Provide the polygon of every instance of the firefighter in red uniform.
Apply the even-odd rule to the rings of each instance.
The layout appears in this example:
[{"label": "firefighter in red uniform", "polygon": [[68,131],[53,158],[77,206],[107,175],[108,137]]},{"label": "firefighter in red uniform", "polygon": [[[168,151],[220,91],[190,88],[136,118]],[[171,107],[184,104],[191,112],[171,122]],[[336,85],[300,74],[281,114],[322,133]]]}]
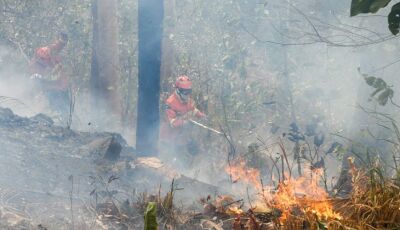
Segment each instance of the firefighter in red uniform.
[{"label": "firefighter in red uniform", "polygon": [[168,97],[168,98],[165,102],[164,108],[165,112],[165,118],[161,128],[161,134],[160,139],[162,144],[161,149],[166,148],[173,154],[178,154],[184,152],[188,152],[193,154],[193,150],[190,149],[194,144],[189,134],[190,122],[191,119],[205,119],[205,114],[197,109],[195,105],[195,101],[191,98],[192,90],[192,82],[189,77],[184,75],[178,77],[174,85],[175,89],[174,93]]},{"label": "firefighter in red uniform", "polygon": [[57,113],[62,117],[66,116],[69,110],[69,80],[62,69],[61,58],[59,55],[68,42],[68,36],[62,32],[54,43],[43,47],[37,48],[30,63],[30,77],[38,89],[46,95],[50,109]]}]

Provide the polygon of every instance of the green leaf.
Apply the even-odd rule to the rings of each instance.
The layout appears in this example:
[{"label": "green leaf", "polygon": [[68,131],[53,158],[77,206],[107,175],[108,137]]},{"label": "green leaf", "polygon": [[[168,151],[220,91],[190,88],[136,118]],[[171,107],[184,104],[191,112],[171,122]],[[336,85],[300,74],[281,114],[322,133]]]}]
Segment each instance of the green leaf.
[{"label": "green leaf", "polygon": [[388,5],[388,3],[392,0],[352,0],[351,7],[351,12],[350,16],[355,16],[361,13],[376,13],[379,9],[384,7]]},{"label": "green leaf", "polygon": [[369,86],[373,86],[374,83],[376,79],[376,77],[370,76],[366,77],[368,76],[364,77],[364,78],[366,82]]},{"label": "green leaf", "polygon": [[394,93],[392,89],[388,88],[386,89],[379,95],[378,99],[378,103],[383,106],[387,103],[389,98],[392,98]]},{"label": "green leaf", "polygon": [[370,96],[371,97],[373,97],[378,93],[384,89],[385,88],[379,88],[375,90]]},{"label": "green leaf", "polygon": [[157,206],[155,202],[149,202],[146,209],[144,217],[144,230],[157,230],[158,228],[157,220],[156,216],[157,210]]},{"label": "green leaf", "polygon": [[400,29],[399,30],[400,24],[400,3],[398,3],[394,5],[393,6],[391,10],[391,11],[388,16],[388,25],[389,29],[393,35],[397,35],[398,34]]},{"label": "green leaf", "polygon": [[383,89],[387,87],[387,85],[385,81],[381,78],[376,78],[376,79],[373,84],[372,86],[377,89]]}]

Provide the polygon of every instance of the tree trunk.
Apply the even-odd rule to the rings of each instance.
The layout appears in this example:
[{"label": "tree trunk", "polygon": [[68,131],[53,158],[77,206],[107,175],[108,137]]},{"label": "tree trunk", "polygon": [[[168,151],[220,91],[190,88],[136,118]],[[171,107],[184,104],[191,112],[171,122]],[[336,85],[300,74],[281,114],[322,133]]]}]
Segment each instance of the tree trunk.
[{"label": "tree trunk", "polygon": [[108,117],[108,122],[113,128],[121,122],[121,99],[119,91],[119,64],[118,35],[117,0],[92,0],[93,26],[93,42],[91,78],[91,83],[92,95],[94,98],[95,108]]},{"label": "tree trunk", "polygon": [[173,77],[178,77],[174,75],[175,53],[174,42],[170,39],[170,35],[174,32],[175,16],[174,12],[175,4],[175,0],[164,0],[165,4],[164,5],[164,23],[163,32],[164,36],[162,39],[162,50],[161,73],[161,80],[162,84],[161,89],[163,93],[170,94],[171,86],[168,81],[168,78]]},{"label": "tree trunk", "polygon": [[139,78],[137,120],[136,147],[139,154],[148,156],[157,154],[157,148],[159,129],[159,108],[160,86],[161,47],[162,35],[163,9],[163,0],[139,0],[139,64],[138,68],[139,72]]}]

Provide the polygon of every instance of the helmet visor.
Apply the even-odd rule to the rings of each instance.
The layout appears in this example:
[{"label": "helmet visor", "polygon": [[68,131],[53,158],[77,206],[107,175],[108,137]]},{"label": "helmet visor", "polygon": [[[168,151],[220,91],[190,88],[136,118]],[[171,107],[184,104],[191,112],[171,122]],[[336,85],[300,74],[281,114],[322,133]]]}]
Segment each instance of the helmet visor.
[{"label": "helmet visor", "polygon": [[190,95],[192,93],[192,89],[188,89],[178,88],[178,93],[184,95]]}]

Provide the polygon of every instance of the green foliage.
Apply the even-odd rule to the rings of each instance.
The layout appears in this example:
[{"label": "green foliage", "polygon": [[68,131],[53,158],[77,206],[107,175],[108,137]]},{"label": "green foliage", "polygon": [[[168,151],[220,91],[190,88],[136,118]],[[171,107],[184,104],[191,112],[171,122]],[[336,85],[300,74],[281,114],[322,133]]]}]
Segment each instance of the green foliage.
[{"label": "green foliage", "polygon": [[149,202],[146,209],[144,216],[144,230],[156,230],[158,229],[157,218],[157,204],[154,202]]},{"label": "green foliage", "polygon": [[[352,0],[351,9],[351,16],[355,16],[361,13],[376,13],[378,10],[387,6],[391,0]],[[398,4],[393,5],[391,11],[388,16],[388,25],[389,29],[393,35],[397,35],[399,33],[400,29],[400,3],[396,3]]]},{"label": "green foliage", "polygon": [[388,101],[388,99],[394,98],[393,97],[394,91],[392,89],[388,88],[386,89],[378,96],[378,100],[379,104],[383,106],[384,104],[385,106]]},{"label": "green foliage", "polygon": [[388,100],[393,98],[394,94],[394,92],[391,88],[383,79],[372,76],[369,76],[365,74],[362,74],[366,83],[375,89],[371,94],[370,97],[372,98],[376,96],[377,102],[378,100],[379,105],[383,106],[387,104]]},{"label": "green foliage", "polygon": [[390,13],[389,13],[388,18],[389,30],[393,33],[391,34],[396,35],[399,33],[400,19],[400,3],[398,3],[394,5],[393,6]]},{"label": "green foliage", "polygon": [[392,0],[352,0],[351,7],[351,16],[355,16],[361,13],[375,13],[380,9],[388,5],[388,3]]}]

